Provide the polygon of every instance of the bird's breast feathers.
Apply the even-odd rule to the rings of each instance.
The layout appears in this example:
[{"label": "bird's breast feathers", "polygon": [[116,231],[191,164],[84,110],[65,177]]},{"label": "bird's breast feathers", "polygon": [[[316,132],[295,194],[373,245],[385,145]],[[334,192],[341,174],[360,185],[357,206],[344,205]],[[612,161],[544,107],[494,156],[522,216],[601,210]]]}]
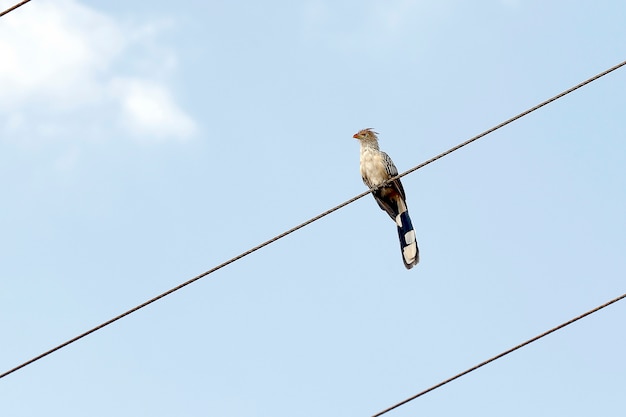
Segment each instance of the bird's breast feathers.
[{"label": "bird's breast feathers", "polygon": [[361,175],[364,181],[370,188],[378,185],[389,179],[390,177],[386,169],[383,156],[381,152],[370,149],[365,149],[361,152],[360,159],[360,167]]}]

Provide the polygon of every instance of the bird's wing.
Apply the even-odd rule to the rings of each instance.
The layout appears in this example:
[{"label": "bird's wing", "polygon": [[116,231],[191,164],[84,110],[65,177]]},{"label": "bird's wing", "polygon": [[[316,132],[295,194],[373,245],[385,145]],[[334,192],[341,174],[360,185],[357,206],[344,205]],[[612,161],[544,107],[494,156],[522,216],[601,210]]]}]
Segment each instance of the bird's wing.
[{"label": "bird's wing", "polygon": [[[398,175],[398,171],[395,165],[390,157],[385,152],[381,152],[383,162],[385,166],[385,169],[390,178]],[[395,180],[388,185],[397,190],[404,201],[405,198],[405,192],[399,178]]]}]

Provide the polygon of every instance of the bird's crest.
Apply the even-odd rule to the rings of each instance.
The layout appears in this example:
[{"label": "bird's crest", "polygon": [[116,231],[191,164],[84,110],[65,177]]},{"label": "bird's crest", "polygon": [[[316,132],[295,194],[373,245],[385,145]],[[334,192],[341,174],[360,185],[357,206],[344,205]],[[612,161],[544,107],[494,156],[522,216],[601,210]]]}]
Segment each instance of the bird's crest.
[{"label": "bird's crest", "polygon": [[368,136],[372,136],[376,139],[378,139],[377,134],[378,136],[378,132],[374,131],[373,128],[366,128],[361,130],[353,137],[361,136],[361,135],[366,137]]}]

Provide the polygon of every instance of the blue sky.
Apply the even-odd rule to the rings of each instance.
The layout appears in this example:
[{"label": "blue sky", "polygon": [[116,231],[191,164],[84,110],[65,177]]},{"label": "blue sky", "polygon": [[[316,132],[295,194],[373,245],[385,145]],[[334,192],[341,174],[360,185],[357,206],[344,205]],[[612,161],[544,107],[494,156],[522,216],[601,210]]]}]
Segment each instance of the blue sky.
[{"label": "blue sky", "polygon": [[[351,136],[362,127],[375,127],[382,144],[401,172],[626,59],[626,3],[617,0],[587,3],[498,0],[473,2],[402,0],[375,1],[151,2],[34,0],[0,20],[0,187],[4,195],[0,220],[0,371],[5,371],[363,191],[358,165],[358,143]],[[622,69],[402,179],[420,247],[421,264],[407,272],[402,263],[394,225],[368,196],[120,321],[0,380],[0,414],[8,416],[320,416],[368,416],[623,293],[626,268],[626,71]],[[394,411],[389,416],[621,415],[626,374],[624,323],[626,307],[623,301]],[[2,10],[14,3],[0,0]]]}]

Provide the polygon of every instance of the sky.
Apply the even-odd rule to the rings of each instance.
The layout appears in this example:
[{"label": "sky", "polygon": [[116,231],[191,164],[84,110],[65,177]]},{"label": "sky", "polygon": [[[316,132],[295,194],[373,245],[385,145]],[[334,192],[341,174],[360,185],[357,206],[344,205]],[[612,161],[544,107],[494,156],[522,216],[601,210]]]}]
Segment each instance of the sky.
[{"label": "sky", "polygon": [[[589,2],[513,0],[355,0],[126,2],[122,1],[34,0],[0,19],[0,335],[0,372],[4,372],[366,190],[359,175],[359,146],[352,134],[369,126],[380,132],[380,144],[402,172],[626,59],[626,3],[618,0]],[[420,248],[421,262],[411,270],[404,269],[394,224],[369,195],[282,239],[0,380],[0,416],[218,416],[222,417],[369,416],[626,292],[626,68],[621,69],[401,179]],[[626,382],[626,301],[622,301],[397,409],[388,416],[622,415]],[[1,10],[15,2],[0,0]]]}]

